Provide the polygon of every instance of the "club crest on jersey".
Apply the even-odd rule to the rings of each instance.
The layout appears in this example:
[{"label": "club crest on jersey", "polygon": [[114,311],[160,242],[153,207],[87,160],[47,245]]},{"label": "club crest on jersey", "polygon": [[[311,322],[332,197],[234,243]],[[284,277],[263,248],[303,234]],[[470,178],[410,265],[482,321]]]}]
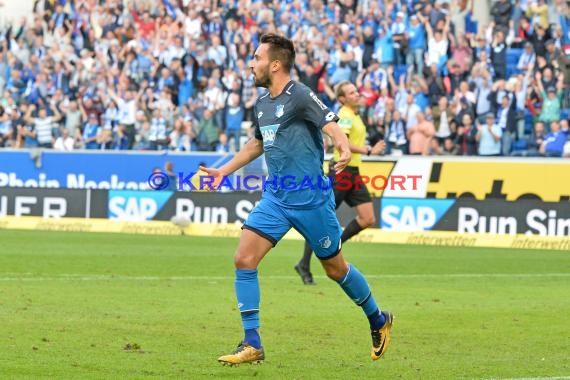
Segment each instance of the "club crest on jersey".
[{"label": "club crest on jersey", "polygon": [[276,110],[275,115],[278,119],[279,118],[284,115],[284,105],[282,105],[278,104],[277,106],[276,104]]}]

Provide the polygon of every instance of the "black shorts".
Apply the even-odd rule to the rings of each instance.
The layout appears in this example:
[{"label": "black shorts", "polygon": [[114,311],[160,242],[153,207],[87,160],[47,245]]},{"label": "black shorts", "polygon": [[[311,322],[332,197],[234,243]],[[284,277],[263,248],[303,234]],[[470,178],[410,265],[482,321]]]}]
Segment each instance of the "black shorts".
[{"label": "black shorts", "polygon": [[[337,210],[344,200],[351,208],[368,202],[372,202],[367,186],[361,183],[356,184],[356,179],[359,174],[359,167],[349,167],[351,166],[345,168],[342,172],[335,175],[333,170],[329,171],[329,176],[333,176],[333,186],[336,206]],[[334,164],[332,161],[330,167],[333,168]],[[339,182],[339,177],[343,180]],[[348,185],[348,181],[350,181],[350,185]]]}]

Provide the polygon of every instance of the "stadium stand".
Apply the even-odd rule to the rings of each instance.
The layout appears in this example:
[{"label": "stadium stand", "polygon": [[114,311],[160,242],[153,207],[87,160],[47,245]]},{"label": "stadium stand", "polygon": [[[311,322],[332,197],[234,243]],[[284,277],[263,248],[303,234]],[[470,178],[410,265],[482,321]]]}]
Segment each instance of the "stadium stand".
[{"label": "stadium stand", "polygon": [[281,33],[294,40],[298,54],[294,77],[312,87],[325,104],[337,109],[333,88],[340,80],[349,79],[356,83],[363,96],[362,113],[367,124],[370,141],[386,138],[391,153],[407,154],[407,136],[397,145],[393,128],[394,112],[400,112],[408,129],[416,122],[416,113],[423,110],[437,131],[430,143],[430,154],[446,154],[442,143],[450,138],[460,156],[469,154],[461,140],[474,126],[463,126],[463,115],[468,114],[475,120],[483,120],[487,113],[493,113],[502,130],[501,149],[504,155],[521,150],[532,131],[535,120],[545,121],[548,133],[550,122],[568,119],[570,112],[569,8],[567,2],[491,1],[455,0],[320,1],[306,0],[275,2],[252,0],[224,1],[212,9],[209,1],[180,0],[100,1],[44,0],[35,2],[32,16],[18,20],[11,20],[0,27],[0,147],[23,148],[123,150],[236,151],[249,133],[240,126],[253,120],[252,106],[263,90],[256,88],[247,65],[262,33]]}]

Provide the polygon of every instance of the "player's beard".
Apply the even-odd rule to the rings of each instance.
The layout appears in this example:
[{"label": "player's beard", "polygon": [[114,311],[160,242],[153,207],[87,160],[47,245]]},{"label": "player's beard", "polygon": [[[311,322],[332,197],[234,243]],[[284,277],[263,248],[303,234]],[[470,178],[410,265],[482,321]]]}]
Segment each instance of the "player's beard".
[{"label": "player's beard", "polygon": [[271,82],[269,76],[269,70],[265,69],[263,72],[257,73],[254,72],[254,78],[255,84],[257,87],[261,87],[268,88]]}]

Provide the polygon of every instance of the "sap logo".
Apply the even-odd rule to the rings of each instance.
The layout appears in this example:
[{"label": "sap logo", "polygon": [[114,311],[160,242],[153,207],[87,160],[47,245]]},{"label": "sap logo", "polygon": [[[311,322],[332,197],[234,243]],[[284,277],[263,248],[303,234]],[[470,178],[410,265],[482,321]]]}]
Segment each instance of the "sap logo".
[{"label": "sap logo", "polygon": [[275,138],[275,131],[273,130],[263,130],[262,133],[263,140],[269,142],[273,142]]},{"label": "sap logo", "polygon": [[396,198],[392,199],[384,198],[382,201],[380,228],[402,231],[418,231],[431,230],[446,213],[453,204],[454,200],[407,199]]},{"label": "sap logo", "polygon": [[273,125],[269,125],[261,127],[260,126],[260,131],[263,139],[264,147],[272,146],[275,140],[280,124],[271,124]]},{"label": "sap logo", "polygon": [[172,192],[164,191],[118,191],[109,191],[108,214],[109,218],[117,220],[140,221],[149,220],[153,219],[166,203],[172,194]]},{"label": "sap logo", "polygon": [[436,221],[436,213],[431,207],[418,207],[406,206],[402,207],[396,206],[387,206],[382,209],[382,219],[381,228],[400,230],[419,231],[432,229]]},{"label": "sap logo", "polygon": [[136,197],[127,197],[117,196],[109,199],[109,219],[138,221],[151,220],[156,215],[158,208],[156,201],[152,198]]}]

